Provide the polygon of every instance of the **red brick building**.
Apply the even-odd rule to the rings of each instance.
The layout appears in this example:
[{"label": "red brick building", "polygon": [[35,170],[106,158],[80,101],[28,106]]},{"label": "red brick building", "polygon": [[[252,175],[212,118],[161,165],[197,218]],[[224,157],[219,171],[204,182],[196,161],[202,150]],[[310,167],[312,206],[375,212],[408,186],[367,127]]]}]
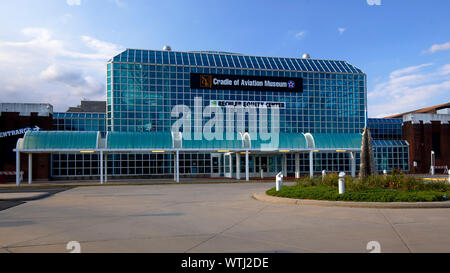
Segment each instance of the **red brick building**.
[{"label": "red brick building", "polygon": [[[410,167],[411,173],[426,173],[430,172],[431,162],[431,152],[433,151],[435,155],[435,166],[446,166],[450,168],[450,103],[438,105],[392,116],[386,118],[396,118],[403,117],[402,134],[402,139],[406,140],[409,144]],[[435,173],[442,173],[444,169],[437,169]]]},{"label": "red brick building", "polygon": [[[17,140],[22,137],[27,130],[53,130],[53,107],[49,104],[14,103],[0,103],[0,171],[15,171],[16,165],[16,154],[12,151],[16,146]],[[50,154],[38,154],[33,156],[33,179],[43,179],[47,180],[50,176]],[[28,174],[28,157],[25,155],[21,155],[21,165],[24,172],[24,181]],[[10,176],[0,175],[0,183],[10,181],[15,181],[15,176]]]}]

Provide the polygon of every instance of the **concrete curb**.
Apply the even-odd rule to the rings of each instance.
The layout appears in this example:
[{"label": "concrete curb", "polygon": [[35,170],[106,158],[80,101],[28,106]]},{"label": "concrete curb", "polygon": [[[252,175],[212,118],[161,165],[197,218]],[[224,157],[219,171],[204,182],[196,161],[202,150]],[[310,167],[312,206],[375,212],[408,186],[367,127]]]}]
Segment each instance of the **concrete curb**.
[{"label": "concrete curb", "polygon": [[359,202],[337,201],[313,200],[299,199],[285,198],[281,197],[269,196],[264,192],[262,193],[257,193],[253,194],[253,198],[259,201],[282,204],[287,204],[305,206],[313,206],[336,207],[363,208],[369,208],[392,209],[407,209],[418,208],[422,209],[429,208],[450,208],[450,201],[436,202]]}]

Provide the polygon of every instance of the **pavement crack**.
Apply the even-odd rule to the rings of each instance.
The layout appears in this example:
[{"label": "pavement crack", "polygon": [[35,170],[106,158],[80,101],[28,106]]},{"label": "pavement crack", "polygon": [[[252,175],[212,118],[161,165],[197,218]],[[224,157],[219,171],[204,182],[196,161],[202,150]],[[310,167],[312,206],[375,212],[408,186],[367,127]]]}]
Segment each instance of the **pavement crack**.
[{"label": "pavement crack", "polygon": [[383,210],[378,209],[377,210],[384,218],[389,224],[395,233],[402,243],[408,250],[409,253],[412,253],[412,250],[411,250],[406,242],[400,234],[396,228],[394,224],[392,224],[390,220],[388,218],[382,211]]},{"label": "pavement crack", "polygon": [[194,249],[203,244],[213,239],[229,230],[238,225],[244,222],[252,217],[256,216],[262,212],[265,209],[271,205],[265,205],[265,206],[258,210],[256,213],[252,214],[237,222],[227,228],[226,228],[220,232],[215,234],[209,238],[184,251],[184,253],[186,253],[193,249]]}]

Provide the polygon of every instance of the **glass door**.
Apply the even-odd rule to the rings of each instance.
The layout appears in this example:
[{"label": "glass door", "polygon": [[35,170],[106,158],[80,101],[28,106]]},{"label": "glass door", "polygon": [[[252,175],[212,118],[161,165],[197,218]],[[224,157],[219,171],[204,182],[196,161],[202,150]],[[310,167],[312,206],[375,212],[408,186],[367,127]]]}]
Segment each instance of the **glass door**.
[{"label": "glass door", "polygon": [[224,154],[224,164],[225,174],[224,176],[228,178],[232,178],[233,170],[233,166],[232,162],[233,162],[232,154],[228,153],[226,154]]},{"label": "glass door", "polygon": [[211,154],[211,177],[220,177],[220,155]]}]

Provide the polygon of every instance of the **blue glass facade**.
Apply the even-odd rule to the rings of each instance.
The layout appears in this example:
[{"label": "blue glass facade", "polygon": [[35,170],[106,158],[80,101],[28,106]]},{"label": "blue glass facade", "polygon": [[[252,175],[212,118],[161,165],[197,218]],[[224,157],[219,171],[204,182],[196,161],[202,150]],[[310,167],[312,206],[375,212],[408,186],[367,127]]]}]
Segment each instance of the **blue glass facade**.
[{"label": "blue glass facade", "polygon": [[[51,154],[51,176],[55,178],[62,177],[90,177],[99,175],[99,156],[96,154],[81,154],[59,153]],[[93,113],[71,112],[53,112],[53,121],[54,129],[58,131],[95,131],[106,132],[106,113]]]},{"label": "blue glass facade", "polygon": [[89,113],[67,112],[55,112],[53,115],[53,122],[55,130],[62,131],[95,131],[106,132],[106,113]]},{"label": "blue glass facade", "polygon": [[[286,107],[280,110],[280,132],[341,133],[361,133],[365,123],[366,95],[366,75],[359,69],[343,61],[337,61],[249,56],[229,53],[205,52],[181,52],[129,49],[114,57],[107,65],[107,111],[108,131],[170,131],[170,127],[176,119],[170,116],[174,105],[186,105],[192,109],[194,105],[194,97],[203,98],[203,107],[208,106],[211,100],[224,100],[258,102],[284,102]],[[303,92],[280,92],[190,89],[190,73],[209,73],[213,74],[288,77],[303,78]]]},{"label": "blue glass facade", "polygon": [[[288,133],[361,133],[365,124],[366,94],[366,75],[359,69],[343,61],[338,61],[250,56],[219,52],[182,52],[128,49],[110,60],[107,64],[107,114],[89,115],[85,113],[55,113],[54,122],[56,130],[105,131],[128,131],[135,132],[158,131],[170,131],[172,124],[178,119],[171,116],[171,111],[175,105],[185,105],[190,108],[194,109],[194,98],[199,97],[203,99],[203,107],[209,106],[212,100],[255,102],[282,102],[286,106],[280,109],[280,131]],[[283,77],[303,78],[303,92],[292,92],[191,89],[190,78],[191,73]],[[122,153],[124,154],[108,154],[107,173],[116,176],[147,176],[173,174],[173,156],[169,154]],[[228,171],[236,172],[237,155],[231,155],[232,168],[225,157],[215,154],[190,152],[180,154],[180,174],[185,175],[210,175],[214,171],[223,177]],[[94,155],[54,154],[52,164],[52,175],[56,177],[77,176],[98,176],[98,158]],[[375,156],[378,164],[389,169],[393,167],[404,168],[408,156],[404,149],[404,143],[398,145],[374,142]],[[350,153],[330,152],[314,153],[314,171],[350,172]],[[369,119],[368,124],[375,139],[401,139],[401,122],[387,120]],[[261,169],[271,174],[281,171],[282,155],[252,154],[249,160],[250,173],[258,174]],[[307,153],[300,153],[300,173],[305,174],[309,173],[309,159]],[[291,177],[294,173],[294,154],[287,153],[287,172]],[[241,173],[245,172],[243,159],[241,155]],[[356,165],[359,170],[359,153],[356,153]],[[192,127],[195,123],[194,115],[192,116]],[[206,121],[202,120],[200,124],[204,125]]]},{"label": "blue glass facade", "polygon": [[372,139],[377,140],[402,140],[402,127],[403,119],[394,119],[372,118],[368,118],[368,126],[370,129]]},{"label": "blue glass facade", "polygon": [[408,143],[402,139],[402,127],[403,119],[397,119],[369,118],[368,123],[373,141],[374,156],[376,163],[377,170],[379,171],[396,169],[404,171],[409,171],[409,156]]},{"label": "blue glass facade", "polygon": [[390,171],[394,169],[405,171],[409,171],[409,146],[407,142],[403,140],[374,140],[373,142],[374,156],[377,169],[380,172],[384,170]]}]

